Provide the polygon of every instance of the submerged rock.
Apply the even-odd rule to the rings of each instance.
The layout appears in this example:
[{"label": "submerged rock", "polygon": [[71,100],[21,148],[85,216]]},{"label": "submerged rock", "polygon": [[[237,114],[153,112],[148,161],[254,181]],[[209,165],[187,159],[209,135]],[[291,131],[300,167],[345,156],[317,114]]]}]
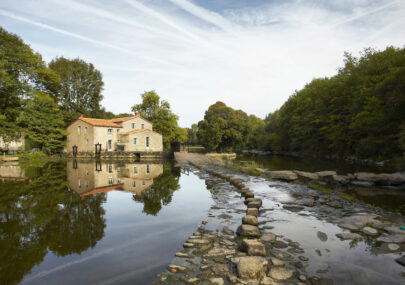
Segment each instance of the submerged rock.
[{"label": "submerged rock", "polygon": [[264,242],[272,242],[276,241],[277,236],[275,234],[271,233],[266,233],[261,236],[261,240]]},{"label": "submerged rock", "polygon": [[360,236],[362,235],[360,235],[356,233],[340,233],[335,235],[337,236],[337,237],[343,240],[354,240],[363,238]]},{"label": "submerged rock", "polygon": [[387,245],[388,249],[391,251],[396,251],[401,248],[400,247],[399,245],[394,243],[391,243]]},{"label": "submerged rock", "polygon": [[387,235],[381,236],[377,238],[377,241],[389,243],[405,243],[405,234],[398,234],[394,235]]},{"label": "submerged rock", "polygon": [[324,242],[328,240],[328,237],[326,233],[319,231],[317,233],[317,237],[322,241]]},{"label": "submerged rock", "polygon": [[306,172],[302,171],[294,170],[295,173],[300,176],[308,179],[314,180],[318,180],[319,178],[319,177],[316,173]]},{"label": "submerged rock", "polygon": [[278,281],[288,280],[289,279],[293,277],[296,272],[296,270],[283,267],[274,267],[270,269],[269,276],[274,279]]},{"label": "submerged rock", "polygon": [[375,229],[371,227],[366,226],[368,227],[364,227],[362,230],[362,232],[368,235],[374,236],[378,235],[378,230]]},{"label": "submerged rock", "polygon": [[403,255],[403,256],[397,259],[396,258],[396,262],[403,266],[405,266],[405,255]]}]

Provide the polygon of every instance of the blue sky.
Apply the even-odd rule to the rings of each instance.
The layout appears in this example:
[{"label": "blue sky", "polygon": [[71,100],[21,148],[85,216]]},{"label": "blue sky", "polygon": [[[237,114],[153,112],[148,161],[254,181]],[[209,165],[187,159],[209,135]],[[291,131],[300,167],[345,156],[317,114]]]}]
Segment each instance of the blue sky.
[{"label": "blue sky", "polygon": [[169,101],[173,110],[180,118],[180,126],[187,127],[202,119],[205,111],[209,106],[219,100],[234,108],[262,117],[280,107],[294,91],[300,89],[313,78],[333,75],[342,64],[344,51],[348,51],[357,56],[366,47],[382,49],[389,45],[405,47],[405,1],[355,0],[328,1],[320,0],[293,1],[225,0],[84,0],[1,0],[0,5],[0,25],[8,31],[17,34],[48,62],[56,56],[79,58],[92,63],[102,72],[105,84],[103,106],[116,113],[129,112],[132,105],[139,103],[141,92],[153,89],[164,99]]}]

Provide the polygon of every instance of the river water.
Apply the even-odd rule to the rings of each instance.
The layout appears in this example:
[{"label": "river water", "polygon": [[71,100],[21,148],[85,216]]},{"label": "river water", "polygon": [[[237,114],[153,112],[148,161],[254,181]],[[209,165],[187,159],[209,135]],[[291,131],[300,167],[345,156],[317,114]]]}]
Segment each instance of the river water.
[{"label": "river water", "polygon": [[[164,272],[167,265],[173,262],[175,253],[181,250],[184,242],[204,222],[206,228],[216,231],[226,225],[235,231],[246,209],[237,190],[226,181],[191,168],[191,171],[174,166],[174,161],[141,162],[73,161],[51,161],[40,166],[0,165],[0,284],[149,284],[157,279],[157,274]],[[267,180],[263,178],[234,173],[254,192],[255,196],[263,199],[263,206],[259,218],[261,233],[271,232],[278,235],[278,241],[270,252],[284,251],[285,261],[294,264],[301,262],[300,270],[309,276],[317,276],[333,280],[335,284],[405,284],[405,268],[394,261],[405,252],[405,243],[397,251],[391,252],[371,238],[365,237],[358,241],[341,241],[335,234],[347,231],[338,227],[332,220],[358,212],[375,213],[405,224],[404,214],[405,196],[403,191],[388,189],[357,188],[353,189],[332,189],[332,195],[320,193],[305,186]],[[312,197],[315,201],[315,207],[305,207],[299,211],[291,211],[283,207],[290,201],[294,201],[298,197]],[[308,171],[333,170],[331,162],[315,163],[297,162],[297,168]],[[274,157],[241,157],[241,161],[254,159],[257,164],[274,169]],[[279,169],[285,169],[292,161],[277,157]],[[337,171],[371,171],[361,165],[349,170],[343,166]],[[340,198],[341,192],[350,196],[348,201]],[[319,204],[320,200],[328,200],[329,196],[334,198],[325,204]],[[307,257],[307,261],[299,261],[298,256]]]},{"label": "river water", "polygon": [[206,189],[205,183],[192,173],[181,172],[180,168],[175,168],[171,162],[155,162],[151,163],[125,162],[60,161],[47,163],[40,167],[0,166],[0,284],[149,284],[156,279],[156,275],[164,270],[187,237],[196,230],[211,204],[210,194]]}]

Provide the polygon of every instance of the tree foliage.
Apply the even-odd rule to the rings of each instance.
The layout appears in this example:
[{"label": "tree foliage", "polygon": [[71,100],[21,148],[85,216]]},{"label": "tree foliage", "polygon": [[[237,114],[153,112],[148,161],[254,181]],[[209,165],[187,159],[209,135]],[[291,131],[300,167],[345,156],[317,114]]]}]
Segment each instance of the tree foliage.
[{"label": "tree foliage", "polygon": [[170,142],[179,142],[184,143],[187,139],[187,131],[183,129],[178,126],[178,116],[173,113],[170,109],[170,105],[166,100],[161,100],[157,93],[154,91],[148,91],[141,94],[142,100],[142,104],[137,104],[132,107],[132,111],[136,112],[140,112],[143,117],[153,123],[153,130],[163,135],[163,144],[165,149],[170,149]]},{"label": "tree foliage", "polygon": [[61,77],[60,87],[56,99],[62,110],[64,112],[65,120],[67,124],[76,119],[78,114],[83,114],[92,117],[104,117],[109,115],[101,108],[100,103],[103,98],[102,92],[104,83],[103,82],[101,72],[95,68],[93,64],[84,61],[78,58],[74,59],[67,59],[63,57],[59,57],[54,59],[49,63],[49,67],[57,73]]},{"label": "tree foliage", "polygon": [[395,156],[404,151],[405,99],[405,49],[398,49],[390,46],[383,51],[377,51],[367,48],[358,59],[347,53],[345,54],[344,65],[335,76],[328,78],[315,79],[301,90],[296,92],[281,108],[270,116],[266,123],[266,137],[265,141],[266,149],[314,153],[335,154],[343,156],[353,155],[368,158],[386,158]]},{"label": "tree foliage", "polygon": [[197,136],[200,143],[208,150],[215,150],[219,152],[240,151],[247,147],[256,146],[255,138],[255,134],[259,130],[262,123],[260,119],[254,116],[250,117],[244,112],[241,110],[235,110],[219,101],[209,107],[209,108],[205,113],[204,119],[198,123],[198,127]]},{"label": "tree foliage", "polygon": [[7,140],[11,140],[20,136],[20,128],[16,122],[27,100],[31,99],[38,91],[49,95],[53,97],[57,94],[60,80],[57,74],[48,68],[46,66],[40,54],[36,53],[16,35],[9,33],[0,27],[0,135]]},{"label": "tree foliage", "polygon": [[33,98],[27,102],[27,106],[21,114],[19,121],[20,125],[24,127],[24,131],[26,138],[46,149],[51,153],[61,152],[63,150],[67,133],[64,127],[64,123],[60,115],[58,106],[50,96],[39,91]]}]

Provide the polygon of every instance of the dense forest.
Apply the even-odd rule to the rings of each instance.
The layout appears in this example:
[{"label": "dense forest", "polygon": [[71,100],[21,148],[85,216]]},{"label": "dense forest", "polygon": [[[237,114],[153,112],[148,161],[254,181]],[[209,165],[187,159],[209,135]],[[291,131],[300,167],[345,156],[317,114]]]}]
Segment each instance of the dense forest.
[{"label": "dense forest", "polygon": [[[39,148],[51,154],[63,151],[67,134],[66,127],[82,114],[87,117],[107,119],[128,116],[128,113],[116,114],[107,111],[101,105],[104,82],[102,78],[102,73],[91,64],[79,59],[67,59],[63,57],[57,57],[47,64],[42,60],[42,56],[35,52],[16,35],[9,33],[0,26],[0,136],[6,141],[11,141],[18,138],[24,133],[26,149]],[[154,123],[155,130],[163,134],[165,148],[169,147],[171,141],[185,142],[187,138],[187,130],[178,126],[178,117],[171,112],[169,103],[165,101],[160,102],[160,98],[153,90],[141,95],[142,103],[134,106],[136,110]]]},{"label": "dense forest", "polygon": [[346,52],[344,56],[344,66],[331,78],[314,79],[301,90],[295,92],[283,105],[280,109],[270,114],[262,121],[257,118],[249,117],[241,110],[234,110],[219,102],[209,107],[203,120],[198,123],[197,135],[200,143],[209,150],[224,151],[238,151],[242,149],[255,149],[325,155],[350,156],[379,159],[391,158],[405,154],[405,49],[387,47],[383,52],[365,48],[359,59]]}]

